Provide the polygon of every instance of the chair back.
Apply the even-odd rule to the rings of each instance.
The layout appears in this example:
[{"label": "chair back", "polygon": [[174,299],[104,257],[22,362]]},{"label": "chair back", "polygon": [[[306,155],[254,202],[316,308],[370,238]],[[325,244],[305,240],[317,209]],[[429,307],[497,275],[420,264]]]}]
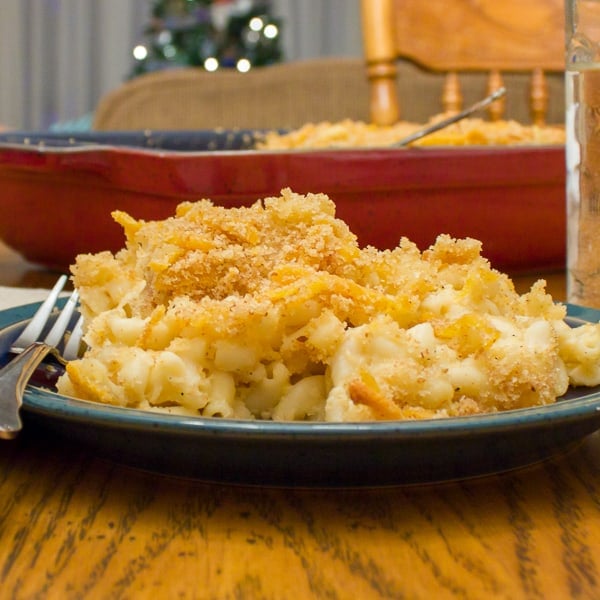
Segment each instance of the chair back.
[{"label": "chair back", "polygon": [[[564,38],[564,0],[360,0],[364,51],[370,90],[370,119],[378,125],[389,125],[399,120],[402,114],[397,87],[397,59],[407,59],[428,70],[447,73],[440,100],[440,110],[455,111],[463,107],[460,72],[487,72],[487,89],[482,91],[483,96],[504,84],[504,72],[531,74],[528,97],[531,122],[542,125],[546,120],[548,105],[547,73],[563,74],[565,61]],[[507,100],[503,99],[491,104],[490,117],[495,120],[503,117]]]},{"label": "chair back", "polygon": [[369,91],[364,69],[364,63],[360,57],[350,58],[329,57],[300,61],[293,61],[253,69],[247,73],[240,73],[232,69],[225,69],[212,73],[200,68],[185,68],[161,71],[142,75],[125,83],[102,97],[94,113],[93,128],[97,130],[125,130],[162,129],[179,130],[223,128],[228,129],[288,129],[300,127],[308,122],[337,121],[347,118],[365,121],[369,119]]}]

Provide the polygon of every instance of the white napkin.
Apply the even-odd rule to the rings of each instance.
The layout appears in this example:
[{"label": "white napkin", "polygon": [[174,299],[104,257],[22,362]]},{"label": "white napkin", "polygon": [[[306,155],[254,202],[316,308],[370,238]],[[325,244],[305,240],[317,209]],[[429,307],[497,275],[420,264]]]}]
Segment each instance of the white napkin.
[{"label": "white napkin", "polygon": [[27,304],[44,300],[50,291],[48,289],[34,288],[21,288],[0,286],[0,310],[4,310],[16,306]]}]

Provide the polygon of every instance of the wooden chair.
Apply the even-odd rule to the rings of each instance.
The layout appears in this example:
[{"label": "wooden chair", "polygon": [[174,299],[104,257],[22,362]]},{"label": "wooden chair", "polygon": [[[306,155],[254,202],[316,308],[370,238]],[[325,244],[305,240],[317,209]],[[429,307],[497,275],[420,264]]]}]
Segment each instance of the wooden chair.
[{"label": "wooden chair", "polygon": [[[300,127],[308,122],[335,121],[346,119],[369,121],[369,88],[363,59],[359,57],[335,57],[289,62],[262,68],[243,74],[228,70],[210,74],[201,69],[185,68],[142,75],[121,85],[103,96],[94,111],[92,127],[96,130],[193,129],[236,128],[263,129]],[[400,59],[396,66],[398,75],[395,94],[402,99],[403,117],[422,124],[440,110],[439,98],[446,74],[426,70],[411,62]],[[512,118],[525,122],[529,117],[528,105],[520,99],[527,94],[529,75],[524,73],[506,73],[505,80],[510,93],[506,110]],[[553,123],[564,119],[564,80],[553,73],[547,77],[551,94],[548,115]],[[474,72],[461,75],[461,92],[468,103],[480,99],[487,77],[485,73]]]},{"label": "wooden chair", "polygon": [[[530,72],[529,108],[532,122],[539,125],[545,122],[548,108],[548,93],[547,72],[563,75],[564,69],[564,0],[361,0],[361,10],[364,50],[370,90],[370,119],[378,125],[390,125],[402,117],[397,84],[397,61],[403,57],[433,71],[447,73],[442,93],[440,110],[459,111],[463,102],[460,72],[487,72],[487,89],[481,91],[480,97],[502,85],[505,71],[519,73]],[[499,100],[490,106],[490,117],[497,120],[504,115],[506,100]]]}]

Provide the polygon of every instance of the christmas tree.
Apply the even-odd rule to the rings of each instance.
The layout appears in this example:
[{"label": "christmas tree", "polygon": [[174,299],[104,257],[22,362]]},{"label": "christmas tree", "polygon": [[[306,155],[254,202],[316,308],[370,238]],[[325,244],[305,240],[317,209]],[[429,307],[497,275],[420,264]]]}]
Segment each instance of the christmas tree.
[{"label": "christmas tree", "polygon": [[269,0],[156,0],[152,3],[151,20],[144,33],[144,40],[134,48],[133,53],[135,61],[131,76],[167,68],[190,66],[202,67],[211,72],[222,68],[235,68],[244,73],[253,67],[268,65],[283,60],[280,42],[281,21],[273,16]]}]

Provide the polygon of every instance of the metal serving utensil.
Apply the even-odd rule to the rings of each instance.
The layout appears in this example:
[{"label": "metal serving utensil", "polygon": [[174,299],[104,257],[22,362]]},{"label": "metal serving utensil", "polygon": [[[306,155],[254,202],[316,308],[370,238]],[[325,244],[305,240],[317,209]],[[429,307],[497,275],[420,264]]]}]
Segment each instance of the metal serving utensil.
[{"label": "metal serving utensil", "polygon": [[407,145],[430,134],[440,130],[473,114],[481,110],[505,95],[506,91],[506,87],[500,87],[488,96],[465,109],[446,118],[414,132],[397,142],[391,144],[391,147],[402,147]]}]

